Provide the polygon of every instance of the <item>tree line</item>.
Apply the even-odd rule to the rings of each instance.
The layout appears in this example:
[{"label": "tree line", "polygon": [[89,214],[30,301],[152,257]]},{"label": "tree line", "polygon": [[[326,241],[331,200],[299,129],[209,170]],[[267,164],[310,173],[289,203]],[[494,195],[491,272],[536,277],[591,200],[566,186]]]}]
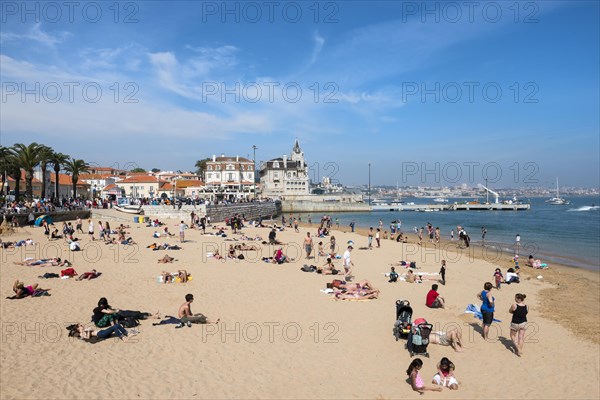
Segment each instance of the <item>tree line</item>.
[{"label": "tree line", "polygon": [[42,173],[42,177],[41,198],[46,198],[46,180],[45,178],[48,168],[52,167],[55,174],[55,188],[54,193],[58,201],[59,189],[59,174],[62,169],[71,176],[72,182],[73,197],[76,198],[76,188],[80,174],[88,173],[90,165],[82,159],[78,159],[56,151],[50,147],[45,145],[34,142],[28,145],[17,143],[10,147],[0,146],[0,172],[2,175],[2,180],[0,190],[0,195],[4,193],[4,188],[8,178],[9,177],[15,180],[15,199],[18,201],[20,197],[20,183],[22,174],[21,170],[24,170],[25,180],[25,198],[30,201],[33,200],[33,185],[34,169],[39,166]]}]

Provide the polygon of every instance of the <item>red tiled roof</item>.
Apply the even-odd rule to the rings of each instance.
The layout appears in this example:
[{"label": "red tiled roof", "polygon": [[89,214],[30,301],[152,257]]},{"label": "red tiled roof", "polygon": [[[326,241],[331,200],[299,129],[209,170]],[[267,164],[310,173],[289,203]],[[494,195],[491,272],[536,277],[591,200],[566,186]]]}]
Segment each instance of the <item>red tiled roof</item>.
[{"label": "red tiled roof", "polygon": [[[73,184],[71,176],[66,174],[59,174],[59,185],[71,185]],[[81,178],[77,181],[77,186],[90,186],[90,185],[84,182],[82,182]],[[56,183],[55,174],[50,174],[50,179],[51,183]]]},{"label": "red tiled roof", "polygon": [[[21,176],[20,181],[23,182],[25,181],[25,174],[26,176],[25,170],[21,170]],[[32,183],[41,183],[41,181],[34,177],[32,179]],[[7,177],[8,181],[14,182],[15,181],[12,177],[8,176]]]},{"label": "red tiled roof", "polygon": [[111,178],[114,175],[108,174],[80,174],[79,177],[80,180],[94,180]]},{"label": "red tiled roof", "polygon": [[[157,181],[157,177],[145,174],[143,175],[131,175],[124,179],[117,182],[118,184],[125,183],[156,183]],[[166,182],[161,180],[159,183],[164,183]]]}]

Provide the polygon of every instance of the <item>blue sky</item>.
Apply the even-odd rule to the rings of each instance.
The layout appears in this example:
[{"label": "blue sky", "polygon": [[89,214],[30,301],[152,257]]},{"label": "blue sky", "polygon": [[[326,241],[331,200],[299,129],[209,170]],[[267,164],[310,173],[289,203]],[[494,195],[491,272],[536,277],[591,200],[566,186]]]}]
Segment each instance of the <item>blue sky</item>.
[{"label": "blue sky", "polygon": [[144,168],[191,170],[196,160],[215,154],[252,156],[252,145],[257,145],[257,161],[288,155],[297,136],[308,160],[313,180],[328,174],[347,185],[367,183],[369,161],[372,184],[476,185],[488,177],[494,186],[552,186],[557,175],[562,185],[598,187],[600,179],[599,26],[599,2],[481,2],[471,10],[462,2],[339,1],[335,2],[148,2],[81,2],[71,10],[63,2],[3,2],[0,17],[1,145],[37,141],[97,165],[138,165]]}]

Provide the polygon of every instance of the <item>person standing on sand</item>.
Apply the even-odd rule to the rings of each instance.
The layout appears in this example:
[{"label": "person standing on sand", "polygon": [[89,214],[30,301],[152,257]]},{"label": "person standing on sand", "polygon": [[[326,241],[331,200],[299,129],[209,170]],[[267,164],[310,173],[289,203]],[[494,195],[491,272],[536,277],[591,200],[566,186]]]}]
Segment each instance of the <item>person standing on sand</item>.
[{"label": "person standing on sand", "polygon": [[76,229],[77,233],[81,233],[84,234],[83,230],[82,229],[82,221],[80,217],[78,217],[76,221]]},{"label": "person standing on sand", "polygon": [[482,325],[483,331],[482,335],[485,340],[488,340],[489,328],[493,321],[494,314],[495,308],[495,298],[491,295],[491,290],[493,286],[489,281],[484,284],[484,290],[476,295],[483,302],[480,309],[482,314]]},{"label": "person standing on sand", "polygon": [[422,246],[423,235],[424,227],[422,227],[419,229],[418,236],[419,240],[418,245]]},{"label": "person standing on sand", "polygon": [[383,222],[380,218],[379,223],[379,229],[382,230],[383,228]]},{"label": "person standing on sand", "polygon": [[352,275],[352,268],[354,265],[352,261],[351,262],[351,258],[350,254],[353,249],[354,248],[350,245],[344,253],[343,258],[343,264],[345,271],[346,276],[346,280],[348,280]]},{"label": "person standing on sand", "polygon": [[441,279],[441,284],[445,286],[445,282],[446,264],[446,260],[442,260],[441,263],[440,273]]},{"label": "person standing on sand", "polygon": [[378,227],[375,235],[375,239],[377,244],[377,248],[380,248],[380,230]]},{"label": "person standing on sand", "polygon": [[313,241],[311,237],[310,232],[307,232],[307,235],[304,241],[304,246],[306,253],[306,259],[309,259],[312,252],[313,246]]},{"label": "person standing on sand", "polygon": [[485,237],[487,233],[487,232],[486,228],[482,226],[481,228],[482,238],[482,242],[484,245],[485,241]]},{"label": "person standing on sand", "polygon": [[331,236],[330,241],[330,255],[333,257],[331,258],[335,258],[336,252],[336,241],[335,236]]},{"label": "person standing on sand", "polygon": [[185,242],[185,233],[186,225],[182,219],[180,222],[179,230],[180,242],[183,243]]},{"label": "person standing on sand", "polygon": [[93,241],[95,240],[94,235],[94,225],[92,220],[90,219],[87,221],[89,222],[88,229],[88,233],[91,238],[92,242]]},{"label": "person standing on sand", "polygon": [[526,295],[518,292],[515,296],[515,303],[510,307],[509,311],[512,315],[513,313],[510,328],[510,335],[515,348],[515,354],[520,357],[522,354],[527,322],[528,306],[524,302]]},{"label": "person standing on sand", "polygon": [[450,240],[453,241],[454,239],[454,229],[452,229],[450,235]]},{"label": "person standing on sand", "polygon": [[371,227],[369,228],[368,237],[368,248],[371,249],[372,249],[373,232],[373,228]]},{"label": "person standing on sand", "polygon": [[441,228],[437,227],[435,229],[435,244],[439,244],[440,242],[440,229]]},{"label": "person standing on sand", "polygon": [[298,221],[295,217],[293,221],[295,232],[297,233],[299,232],[298,223]]},{"label": "person standing on sand", "polygon": [[354,233],[355,229],[355,223],[356,222],[352,221],[350,223],[351,232]]}]

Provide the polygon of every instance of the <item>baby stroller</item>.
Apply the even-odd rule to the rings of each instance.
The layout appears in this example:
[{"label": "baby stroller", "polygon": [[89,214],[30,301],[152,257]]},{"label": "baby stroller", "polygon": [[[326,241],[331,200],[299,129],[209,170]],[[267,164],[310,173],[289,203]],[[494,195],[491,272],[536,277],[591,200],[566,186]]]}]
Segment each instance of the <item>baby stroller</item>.
[{"label": "baby stroller", "polygon": [[433,328],[432,324],[428,324],[424,319],[419,319],[414,322],[411,332],[408,334],[407,347],[411,357],[418,355],[422,356],[429,357],[429,353],[427,351],[427,347],[429,343],[429,337]]},{"label": "baby stroller", "polygon": [[412,326],[412,315],[413,311],[408,300],[396,300],[396,321],[393,329],[393,333],[397,341],[402,337],[406,338],[409,334],[411,330]]}]

